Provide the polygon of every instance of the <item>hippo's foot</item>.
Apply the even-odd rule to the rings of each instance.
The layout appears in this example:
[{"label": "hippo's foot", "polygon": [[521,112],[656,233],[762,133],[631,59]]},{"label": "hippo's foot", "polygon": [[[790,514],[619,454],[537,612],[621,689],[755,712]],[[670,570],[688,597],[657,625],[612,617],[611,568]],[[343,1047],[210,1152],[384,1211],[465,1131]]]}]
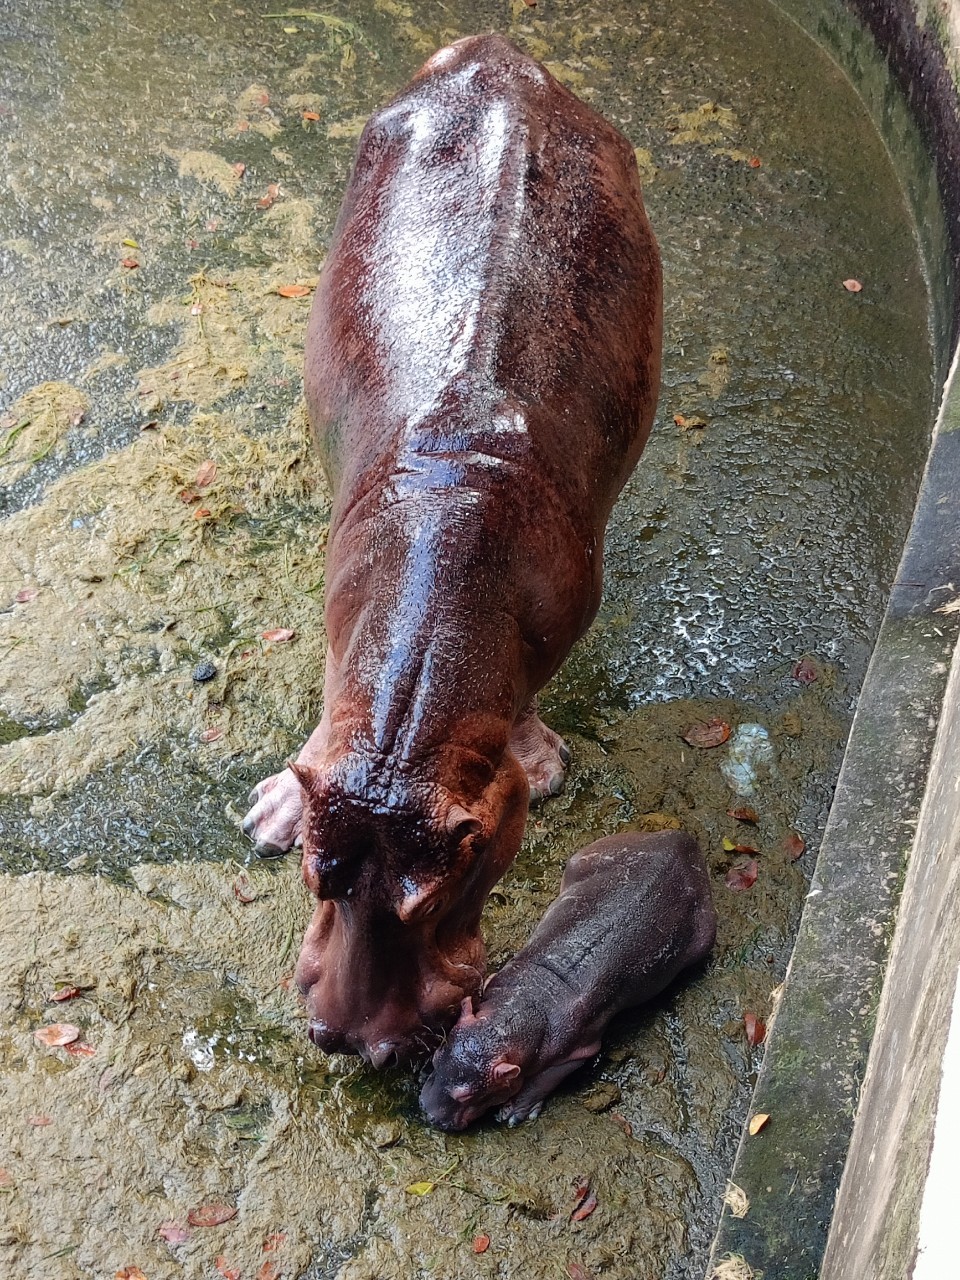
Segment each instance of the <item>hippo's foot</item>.
[{"label": "hippo's foot", "polygon": [[526,773],[530,788],[530,801],[539,800],[558,793],[562,790],[565,774],[565,768],[570,759],[570,753],[562,739],[538,717],[535,702],[531,702],[516,722],[510,741],[510,749]]},{"label": "hippo's foot", "polygon": [[294,845],[301,843],[301,827],[303,802],[301,785],[288,767],[280,773],[264,779],[250,793],[248,801],[252,806],[241,824],[242,831],[254,841],[256,851],[263,856],[274,856],[284,853]]}]

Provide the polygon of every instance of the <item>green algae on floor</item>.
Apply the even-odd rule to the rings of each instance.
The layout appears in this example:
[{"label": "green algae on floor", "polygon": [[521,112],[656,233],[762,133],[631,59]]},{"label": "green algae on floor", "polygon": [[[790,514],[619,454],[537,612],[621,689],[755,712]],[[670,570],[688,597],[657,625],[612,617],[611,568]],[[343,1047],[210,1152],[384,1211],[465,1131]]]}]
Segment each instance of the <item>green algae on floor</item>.
[{"label": "green algae on floor", "polygon": [[[587,1273],[676,1280],[701,1274],[759,1053],[744,1040],[743,1012],[769,1016],[784,972],[849,720],[910,512],[926,441],[932,388],[926,296],[912,228],[884,149],[839,71],[763,0],[585,5],[378,0],[308,9],[253,3],[111,5],[104,0],[12,0],[0,17],[0,306],[0,853],[5,879],[0,971],[4,1195],[0,1252],[8,1273],[100,1276],[136,1264],[150,1277],[212,1275],[217,1257],[253,1276],[272,1237],[284,1236],[283,1273],[312,1280]],[[635,148],[665,263],[666,333],[662,406],[654,436],[610,523],[602,613],[542,700],[545,718],[567,736],[575,756],[565,794],[532,811],[520,858],[493,895],[484,920],[492,964],[500,964],[530,934],[574,848],[613,830],[683,825],[703,843],[721,920],[716,956],[701,974],[613,1029],[605,1052],[527,1127],[446,1137],[421,1127],[410,1072],[382,1073],[312,1051],[288,980],[308,909],[291,858],[246,870],[259,896],[244,906],[232,889],[246,851],[235,828],[250,784],[280,766],[318,720],[322,675],[322,552],[330,506],[299,404],[306,297],[283,297],[283,286],[313,287],[363,122],[441,44],[477,29],[503,29],[626,132]],[[714,717],[763,728],[773,755],[753,800],[761,821],[746,832],[721,769],[730,747],[699,751],[682,741],[689,724]],[[210,1197],[238,1206],[236,1218],[170,1246],[156,1232]],[[87,1060],[34,1045],[34,1026],[73,1018],[97,1052]],[[756,845],[760,874],[748,892],[729,890],[729,842]],[[570,1223],[573,1179],[590,1178],[600,1206],[583,1224]],[[83,980],[76,1011],[47,1002],[53,983]],[[807,687],[791,673],[807,653],[819,677]],[[796,828],[810,851],[794,862],[783,841]],[[217,667],[209,683],[191,678],[201,660]],[[296,631],[285,644],[263,639],[277,626]]]}]

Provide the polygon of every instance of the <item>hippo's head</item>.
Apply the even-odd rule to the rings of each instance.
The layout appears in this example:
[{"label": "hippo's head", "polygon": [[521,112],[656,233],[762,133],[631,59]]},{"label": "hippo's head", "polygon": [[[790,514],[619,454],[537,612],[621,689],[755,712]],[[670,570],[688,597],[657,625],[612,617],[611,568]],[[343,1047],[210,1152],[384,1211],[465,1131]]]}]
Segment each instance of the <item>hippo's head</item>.
[{"label": "hippo's head", "polygon": [[327,771],[296,770],[304,791],[303,868],[305,884],[319,901],[304,939],[295,977],[310,1015],[310,1038],[325,1051],[357,1052],[377,1067],[425,1053],[454,1021],[464,998],[479,992],[486,958],[478,924],[488,893],[517,853],[526,816],[528,785],[522,770],[509,757],[485,791],[467,807],[442,787],[392,782],[387,791],[355,757]]},{"label": "hippo's head", "polygon": [[523,1069],[518,1061],[519,1053],[509,1047],[510,1036],[506,1027],[499,1021],[474,1013],[472,999],[463,1000],[460,1019],[445,1044],[436,1051],[433,1058],[433,1068],[420,1093],[420,1105],[429,1122],[442,1130],[457,1131],[464,1129],[490,1109],[502,1106],[518,1093],[524,1082]]}]

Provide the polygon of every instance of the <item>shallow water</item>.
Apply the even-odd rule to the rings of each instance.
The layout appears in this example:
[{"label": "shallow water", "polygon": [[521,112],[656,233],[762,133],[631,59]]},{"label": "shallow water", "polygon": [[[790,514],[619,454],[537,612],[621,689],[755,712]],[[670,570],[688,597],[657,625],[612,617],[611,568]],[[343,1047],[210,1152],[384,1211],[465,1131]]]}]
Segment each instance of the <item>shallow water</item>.
[{"label": "shallow water", "polygon": [[[840,72],[767,2],[475,6],[383,0],[333,8],[12,0],[0,16],[0,443],[0,600],[0,860],[15,876],[5,884],[1,995],[11,1029],[0,1058],[13,1193],[0,1196],[11,1275],[63,1249],[62,1275],[88,1276],[135,1262],[151,1277],[208,1275],[217,1255],[255,1275],[267,1235],[283,1231],[290,1276],[563,1275],[572,1262],[604,1277],[700,1274],[758,1059],[743,1040],[743,1010],[765,1015],[785,967],[853,706],[911,512],[933,407],[927,300],[912,227],[884,149]],[[604,1056],[530,1127],[445,1138],[419,1128],[412,1080],[322,1059],[305,1044],[295,1002],[275,985],[290,966],[306,908],[292,862],[252,869],[262,900],[241,912],[231,887],[246,853],[233,824],[249,785],[282,762],[317,720],[323,646],[319,625],[326,493],[307,446],[299,404],[302,331],[310,301],[279,297],[278,286],[314,281],[363,121],[441,42],[492,26],[507,31],[627,133],[637,152],[665,265],[666,337],[662,404],[652,440],[610,523],[602,614],[543,699],[544,716],[570,740],[575,759],[565,794],[532,814],[524,850],[487,911],[493,964],[517,947],[554,892],[565,856],[587,840],[625,826],[689,826],[708,852],[722,925],[714,963],[704,975],[613,1033]],[[91,972],[83,1013],[99,1054],[88,1061],[35,1049],[31,1037],[51,984],[80,967]],[[759,723],[772,745],[752,796],[738,800],[721,772],[730,747],[697,751],[681,739],[692,722],[717,716],[733,726]],[[155,1230],[212,1192],[240,1198],[236,1220],[169,1248]],[[724,842],[757,844],[761,873],[750,891],[731,893]],[[571,1179],[591,1176],[602,1207],[578,1229],[567,1224]],[[91,1161],[90,1203],[61,1178],[65,1158]],[[756,830],[725,813],[745,799],[761,816]],[[791,829],[808,841],[797,863],[782,848]],[[23,1120],[46,1106],[60,1108],[50,1129]],[[294,642],[265,642],[264,629],[296,628]],[[218,667],[209,684],[190,679],[202,659]],[[198,487],[201,463],[214,459],[216,479]],[[493,1243],[481,1257],[469,1245],[482,1230]],[[425,1179],[437,1185],[424,1197],[403,1189]]]}]

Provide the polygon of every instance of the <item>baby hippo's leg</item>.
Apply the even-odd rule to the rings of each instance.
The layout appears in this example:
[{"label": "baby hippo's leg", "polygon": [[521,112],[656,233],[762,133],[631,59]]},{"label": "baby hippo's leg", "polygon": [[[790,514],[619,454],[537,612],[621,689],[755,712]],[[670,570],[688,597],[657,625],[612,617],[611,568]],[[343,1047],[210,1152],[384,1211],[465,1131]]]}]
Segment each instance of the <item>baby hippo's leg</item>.
[{"label": "baby hippo's leg", "polygon": [[535,698],[524,708],[515,724],[509,745],[510,749],[525,771],[529,783],[531,801],[558,794],[562,788],[565,774],[565,766],[569,763],[570,753],[563,740],[540,719],[537,713],[537,706]]},{"label": "baby hippo's leg", "polygon": [[524,1083],[520,1091],[497,1111],[495,1118],[513,1128],[526,1119],[536,1119],[539,1115],[544,1101],[565,1078],[600,1051],[601,1044],[598,1040],[591,1044],[575,1050],[565,1059],[546,1068]]},{"label": "baby hippo's leg", "polygon": [[273,856],[281,854],[300,842],[303,803],[301,785],[288,767],[281,772],[262,780],[249,794],[248,803],[252,806],[241,823],[241,830],[253,840],[258,854]]}]

